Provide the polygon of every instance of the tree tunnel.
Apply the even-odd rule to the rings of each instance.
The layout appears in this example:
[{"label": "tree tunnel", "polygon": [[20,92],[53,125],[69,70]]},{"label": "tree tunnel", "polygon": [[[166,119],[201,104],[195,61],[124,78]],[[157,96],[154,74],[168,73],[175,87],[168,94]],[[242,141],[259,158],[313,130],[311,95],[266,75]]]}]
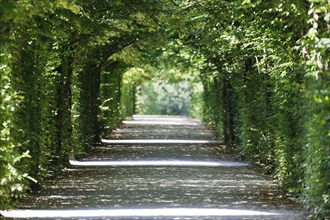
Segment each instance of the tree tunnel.
[{"label": "tree tunnel", "polygon": [[277,179],[285,191],[313,210],[316,216],[329,216],[330,187],[329,98],[329,26],[330,8],[328,0],[290,0],[286,1],[238,0],[233,1],[217,0],[144,0],[133,3],[127,0],[99,0],[91,1],[47,0],[37,3],[33,1],[0,0],[0,153],[0,208],[11,207],[14,200],[52,176],[56,176],[67,164],[69,155],[83,155],[100,143],[100,138],[108,134],[125,118],[137,112],[144,114],[181,114],[199,118],[216,131],[219,137],[232,147],[238,158],[250,161],[256,166]]}]

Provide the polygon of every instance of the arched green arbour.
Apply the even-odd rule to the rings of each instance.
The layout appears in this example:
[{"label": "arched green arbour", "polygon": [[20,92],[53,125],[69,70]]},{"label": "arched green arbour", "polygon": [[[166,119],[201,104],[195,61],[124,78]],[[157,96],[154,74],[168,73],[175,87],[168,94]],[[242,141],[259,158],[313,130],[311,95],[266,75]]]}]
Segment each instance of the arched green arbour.
[{"label": "arched green arbour", "polygon": [[256,0],[145,0],[134,2],[127,0],[99,0],[89,1],[67,0],[45,0],[41,2],[30,0],[0,0],[0,169],[0,209],[8,207],[29,188],[35,189],[44,180],[59,173],[66,164],[70,155],[82,155],[99,143],[100,138],[116,126],[122,118],[135,112],[137,85],[150,80],[150,76],[160,79],[165,75],[167,81],[186,76],[193,82],[202,84],[203,96],[196,101],[201,107],[203,121],[212,126],[241,159],[249,160],[267,173],[273,174],[286,192],[313,210],[317,217],[329,216],[330,200],[330,157],[329,114],[330,110],[329,65],[329,36],[330,4],[328,0],[276,0],[272,1]]}]

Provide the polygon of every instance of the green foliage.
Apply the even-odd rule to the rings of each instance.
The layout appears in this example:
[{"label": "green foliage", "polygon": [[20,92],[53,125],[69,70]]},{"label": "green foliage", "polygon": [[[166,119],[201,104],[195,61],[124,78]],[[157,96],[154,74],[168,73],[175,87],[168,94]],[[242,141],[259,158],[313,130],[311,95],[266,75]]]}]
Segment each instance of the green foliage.
[{"label": "green foliage", "polygon": [[[273,173],[285,190],[314,211],[316,217],[326,217],[330,215],[329,134],[330,91],[329,84],[329,34],[330,6],[327,0],[226,1],[222,0],[160,0],[144,1],[134,4],[127,0],[101,0],[91,1],[45,0],[37,4],[33,1],[0,0],[0,173],[0,208],[8,208],[12,198],[18,198],[36,180],[41,181],[60,172],[65,165],[70,154],[81,154],[99,143],[101,135],[108,135],[120,120],[142,108],[136,100],[137,88],[151,88],[156,92],[148,94],[154,101],[149,103],[166,103],[167,107],[147,105],[148,113],[188,113],[202,118],[217,131],[227,144],[233,147],[238,157],[251,161],[268,173]],[[172,95],[161,96],[162,87]],[[171,103],[176,105],[168,108]]]},{"label": "green foliage", "polygon": [[134,76],[134,70],[133,72],[131,68],[123,74],[123,76],[121,84],[121,92],[120,90],[121,96],[121,101],[120,99],[121,107],[121,118],[126,118],[136,113],[136,88]]},{"label": "green foliage", "polygon": [[143,114],[157,114],[180,115],[192,115],[199,118],[201,116],[202,108],[202,102],[201,97],[203,93],[203,89],[199,80],[199,69],[203,62],[201,58],[196,57],[192,49],[182,44],[181,40],[172,40],[161,46],[163,47],[149,48],[142,51],[142,55],[143,61],[138,68],[131,69],[131,74],[139,75],[135,78],[136,90],[136,112]]},{"label": "green foliage", "polygon": [[[102,71],[101,76],[101,91],[100,98],[101,102],[100,109],[100,119],[103,135],[104,136],[109,135],[110,132],[117,127],[120,120],[127,116],[131,116],[133,113],[128,109],[132,104],[130,103],[131,99],[130,94],[135,95],[129,91],[129,87],[122,86],[123,80],[123,74],[126,68],[125,66],[118,62],[113,62]],[[121,95],[123,91],[125,95]]]},{"label": "green foliage", "polygon": [[[15,114],[17,110],[17,104],[22,100],[15,90],[13,81],[11,75],[11,67],[8,65],[12,62],[10,52],[7,50],[2,50],[0,54],[1,58],[0,67],[1,65],[0,84],[0,159],[0,207],[8,208],[11,203],[11,197],[17,198],[23,191],[27,189],[25,183],[29,177],[28,174],[23,171],[18,169],[17,166],[23,158],[29,158],[28,151],[21,153],[17,148],[15,140],[12,133],[15,128],[14,126]],[[1,48],[8,46],[1,42],[0,42],[0,46],[5,46]]]},{"label": "green foliage", "polygon": [[330,103],[329,95],[330,93],[330,78],[329,63],[330,59],[329,52],[329,44],[328,44],[330,32],[329,28],[330,14],[330,3],[325,1],[312,1],[308,12],[309,16],[308,22],[311,28],[308,31],[304,39],[301,40],[301,47],[304,57],[302,62],[306,70],[304,89],[304,93],[306,100],[306,118],[305,116],[306,139],[304,149],[304,155],[311,155],[305,158],[304,165],[305,176],[304,195],[304,202],[313,207],[315,212],[321,216],[330,216],[330,176],[329,172],[330,168],[330,119],[329,121]]},{"label": "green foliage", "polygon": [[[329,46],[328,42],[329,30],[329,1],[284,1],[278,0],[269,2],[265,1],[212,1],[182,2],[180,13],[184,16],[189,11],[188,19],[176,25],[181,27],[178,33],[186,42],[198,51],[200,56],[206,59],[204,68],[201,72],[201,77],[204,87],[204,119],[219,132],[228,144],[234,146],[237,154],[240,158],[249,160],[269,173],[274,173],[285,190],[314,210],[315,216],[320,217],[329,216],[329,135]],[[189,26],[192,20],[198,23],[193,26]]]},{"label": "green foliage", "polygon": [[16,198],[20,196],[21,193],[27,189],[25,183],[30,177],[22,170],[18,170],[18,164],[25,158],[29,157],[28,152],[20,152],[17,147],[17,143],[12,134],[16,128],[14,122],[17,110],[17,106],[21,102],[22,98],[17,92],[15,87],[14,78],[12,74],[13,55],[10,49],[10,33],[12,26],[10,23],[10,16],[13,12],[14,6],[14,2],[10,1],[0,1],[0,4],[6,7],[1,7],[0,11],[0,29],[1,33],[0,38],[0,47],[2,48],[0,54],[0,208],[8,208],[12,203],[12,198]]},{"label": "green foliage", "polygon": [[[84,151],[99,143],[100,135],[110,129],[125,115],[133,113],[134,109],[131,107],[121,111],[125,107],[118,102],[129,103],[132,107],[134,87],[129,85],[121,86],[121,78],[124,70],[107,68],[110,56],[139,41],[136,48],[143,47],[143,39],[151,42],[151,33],[156,33],[159,28],[156,15],[163,16],[164,7],[157,1],[134,4],[124,1],[102,1],[84,2],[61,0],[52,1],[46,0],[37,4],[33,1],[1,1],[0,14],[0,44],[1,50],[0,73],[0,130],[1,134],[0,145],[0,209],[8,208],[13,200],[23,194],[29,187],[36,188],[35,179],[40,183],[45,179],[58,173],[67,165],[69,154],[80,154]],[[117,85],[109,90],[103,89],[105,85]],[[103,110],[108,107],[114,111],[110,113]],[[105,101],[114,98],[110,104]],[[121,93],[126,94],[122,98]]]},{"label": "green foliage", "polygon": [[146,82],[141,85],[138,89],[137,104],[137,112],[141,114],[162,115],[189,115],[190,99],[192,95],[192,89],[188,81],[183,81],[175,83],[171,83],[164,81],[154,81],[152,82]]},{"label": "green foliage", "polygon": [[[180,12],[188,19],[177,24],[180,28],[179,34],[185,41],[199,52],[199,56],[205,58],[205,64],[200,76],[204,86],[204,119],[219,132],[228,144],[234,146],[239,157],[251,161],[256,165],[264,169],[266,173],[274,173],[283,187],[289,193],[314,210],[317,217],[329,216],[329,122],[329,46],[328,42],[329,30],[329,1],[282,1],[231,1],[209,1],[183,3]],[[190,27],[191,20],[199,24]]]}]

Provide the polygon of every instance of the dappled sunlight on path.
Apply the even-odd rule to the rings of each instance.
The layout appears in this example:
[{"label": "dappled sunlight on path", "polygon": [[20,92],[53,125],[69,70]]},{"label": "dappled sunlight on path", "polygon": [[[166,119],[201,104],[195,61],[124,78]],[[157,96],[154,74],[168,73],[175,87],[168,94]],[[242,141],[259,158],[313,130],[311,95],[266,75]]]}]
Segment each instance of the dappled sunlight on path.
[{"label": "dappled sunlight on path", "polygon": [[191,166],[194,167],[219,167],[228,166],[232,167],[239,166],[248,166],[248,164],[244,163],[225,161],[174,161],[176,160],[168,161],[162,161],[158,160],[154,161],[149,161],[145,160],[139,161],[84,161],[70,160],[70,164],[74,166],[173,166],[178,167],[176,166],[187,167]]},{"label": "dappled sunlight on path", "polygon": [[274,180],[256,173],[249,164],[236,161],[228,152],[222,142],[217,140],[211,130],[204,127],[200,122],[186,117],[154,116],[133,116],[129,123],[124,123],[108,137],[104,137],[102,145],[95,147],[91,153],[82,159],[70,158],[71,166],[64,170],[63,174],[56,179],[47,182],[42,190],[23,199],[19,209],[1,213],[8,218],[49,218],[58,219],[62,218],[83,219],[229,219],[307,219],[306,213],[283,195]]}]

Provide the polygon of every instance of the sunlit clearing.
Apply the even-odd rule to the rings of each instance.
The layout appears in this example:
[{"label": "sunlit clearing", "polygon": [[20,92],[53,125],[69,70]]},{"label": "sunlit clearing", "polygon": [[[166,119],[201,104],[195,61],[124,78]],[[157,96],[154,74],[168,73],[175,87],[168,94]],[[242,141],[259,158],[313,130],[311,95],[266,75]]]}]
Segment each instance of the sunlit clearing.
[{"label": "sunlit clearing", "polygon": [[166,160],[154,161],[150,160],[126,161],[85,161],[69,160],[70,164],[74,166],[108,166],[112,167],[119,166],[172,166],[193,167],[237,167],[248,166],[248,164],[246,163],[235,162],[229,161],[184,161]]},{"label": "sunlit clearing", "polygon": [[128,139],[123,140],[101,139],[102,143],[109,144],[222,144],[224,143],[216,140],[183,140],[165,139],[134,139],[126,140]]},{"label": "sunlit clearing", "polygon": [[265,216],[278,215],[278,213],[272,212],[257,211],[249,210],[233,209],[229,209],[187,208],[166,208],[162,209],[101,209],[95,210],[91,209],[81,210],[22,210],[2,211],[1,213],[4,217],[11,218],[58,218],[81,217],[154,217],[161,216],[165,217],[178,216],[182,216],[191,217],[196,216],[200,217],[217,216]]}]

